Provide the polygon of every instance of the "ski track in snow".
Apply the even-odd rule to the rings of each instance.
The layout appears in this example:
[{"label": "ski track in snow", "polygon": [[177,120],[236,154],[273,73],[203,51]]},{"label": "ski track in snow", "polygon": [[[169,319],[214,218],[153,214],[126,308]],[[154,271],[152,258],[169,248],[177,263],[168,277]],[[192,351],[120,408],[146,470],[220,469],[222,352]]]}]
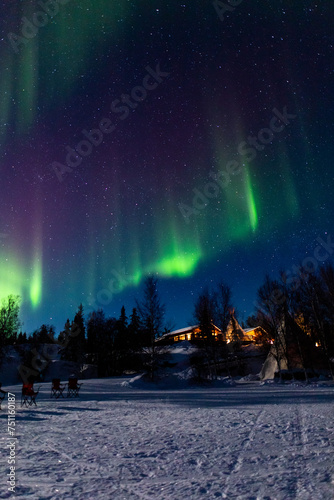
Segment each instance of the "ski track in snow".
[{"label": "ski track in snow", "polygon": [[[17,440],[17,475],[16,498],[47,500],[75,499],[156,500],[204,499],[259,500],[334,500],[334,434],[333,425],[334,391],[332,387],[272,387],[251,383],[229,388],[211,388],[165,391],[123,388],[119,379],[85,380],[79,399],[49,399],[50,384],[42,384],[37,409],[20,409],[19,398],[20,388],[16,385],[9,389],[17,394],[16,436]],[[1,430],[3,467],[0,488],[0,498],[15,498],[7,489],[6,479],[7,469],[7,406],[3,404]]]}]

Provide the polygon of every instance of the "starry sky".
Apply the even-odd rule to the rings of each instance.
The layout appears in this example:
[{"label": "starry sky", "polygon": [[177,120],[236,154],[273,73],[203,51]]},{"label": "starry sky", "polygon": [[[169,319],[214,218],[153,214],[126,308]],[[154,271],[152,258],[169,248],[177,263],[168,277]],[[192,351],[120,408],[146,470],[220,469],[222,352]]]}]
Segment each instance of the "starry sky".
[{"label": "starry sky", "polygon": [[253,312],[256,293],[266,273],[277,277],[279,270],[291,270],[303,260],[314,255],[318,237],[326,241],[333,233],[333,119],[334,115],[333,32],[334,6],[331,1],[263,0],[237,0],[222,2],[154,0],[61,0],[56,1],[1,0],[0,27],[0,297],[13,293],[22,296],[21,319],[28,334],[45,322],[61,329],[68,317],[72,320],[80,302],[87,313],[102,306],[107,315],[118,316],[123,303],[129,313],[141,295],[145,276],[154,273],[159,279],[159,291],[172,327],[181,328],[191,322],[194,300],[203,289],[223,280],[232,287],[235,307],[244,321]]}]

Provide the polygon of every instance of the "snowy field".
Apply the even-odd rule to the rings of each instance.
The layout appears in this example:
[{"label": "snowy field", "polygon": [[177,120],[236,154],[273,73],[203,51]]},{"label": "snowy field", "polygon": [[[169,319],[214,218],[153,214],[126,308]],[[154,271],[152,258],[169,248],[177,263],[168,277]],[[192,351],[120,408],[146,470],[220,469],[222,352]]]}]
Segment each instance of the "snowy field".
[{"label": "snowy field", "polygon": [[[16,394],[17,404],[16,429],[16,498],[39,499],[96,499],[134,500],[145,499],[164,500],[199,499],[267,499],[334,500],[334,387],[262,386],[257,381],[224,388],[193,388],[167,391],[136,389],[122,385],[124,378],[88,380],[84,381],[79,399],[50,399],[50,383],[42,384],[37,409],[20,409],[20,386],[6,387]],[[9,471],[7,463],[7,402],[2,405],[1,418],[2,457],[0,498],[15,497],[7,490],[6,475]]]}]

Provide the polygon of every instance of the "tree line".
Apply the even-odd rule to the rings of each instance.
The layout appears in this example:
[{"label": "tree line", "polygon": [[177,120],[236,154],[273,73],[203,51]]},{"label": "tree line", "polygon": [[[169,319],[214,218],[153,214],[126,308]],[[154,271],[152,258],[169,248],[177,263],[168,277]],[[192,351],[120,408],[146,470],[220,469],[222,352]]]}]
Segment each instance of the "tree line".
[{"label": "tree line", "polygon": [[[82,365],[89,363],[96,365],[100,377],[118,375],[128,371],[146,371],[152,379],[160,364],[165,348],[157,339],[169,331],[165,318],[166,309],[159,296],[157,279],[152,275],[146,278],[142,299],[136,305],[128,318],[124,306],[118,318],[106,316],[102,309],[95,310],[85,318],[82,304],[71,321],[67,320],[64,331],[56,338],[55,328],[51,325],[43,325],[29,336],[19,331],[20,325],[19,318],[20,298],[12,295],[3,300],[0,310],[0,352],[3,353],[6,345],[30,343],[34,348],[41,344],[57,342],[60,346],[61,357],[66,360],[76,362]],[[334,344],[334,267],[330,264],[326,264],[311,274],[300,266],[298,275],[291,280],[282,271],[277,279],[266,276],[263,283],[258,289],[255,313],[247,319],[247,327],[263,327],[256,341],[265,352],[269,352],[277,362],[279,377],[284,369],[292,369],[298,365],[304,372],[306,380],[316,370],[327,370],[333,378]],[[230,360],[237,359],[243,343],[243,333],[237,320],[237,313],[231,314],[234,310],[231,287],[222,281],[212,290],[206,289],[199,294],[194,304],[193,321],[199,326],[200,332],[196,342],[198,350],[192,361],[200,378],[216,378],[222,371],[229,372]],[[75,326],[78,333],[67,342],[63,342],[66,332]],[[218,338],[214,333],[214,326],[219,327],[222,333]],[[226,337],[228,325],[230,330],[229,342]]]}]

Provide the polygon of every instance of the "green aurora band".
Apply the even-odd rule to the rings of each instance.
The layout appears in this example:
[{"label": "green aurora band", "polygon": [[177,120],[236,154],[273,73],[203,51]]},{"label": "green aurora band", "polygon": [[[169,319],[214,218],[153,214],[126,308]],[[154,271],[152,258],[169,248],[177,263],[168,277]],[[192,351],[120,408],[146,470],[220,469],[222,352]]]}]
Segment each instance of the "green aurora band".
[{"label": "green aurora band", "polygon": [[[159,220],[152,216],[149,229],[144,230],[133,221],[128,222],[125,207],[118,206],[114,211],[125,238],[118,233],[105,237],[105,252],[97,259],[98,248],[93,229],[96,223],[106,236],[109,223],[92,222],[88,231],[87,272],[80,276],[70,275],[69,295],[76,296],[78,292],[94,294],[100,283],[107,279],[111,271],[125,269],[128,279],[120,283],[120,291],[131,286],[137,286],[147,274],[156,273],[163,278],[186,278],[193,275],[203,261],[212,259],[220,250],[230,248],[232,241],[245,243],[260,231],[262,206],[270,206],[270,194],[266,194],[266,183],[273,184],[276,180],[278,171],[282,173],[284,186],[280,210],[272,210],[273,223],[282,225],[287,216],[296,217],[299,212],[298,198],[291,171],[291,162],[284,150],[284,146],[280,146],[277,170],[269,173],[266,180],[256,176],[256,168],[244,165],[242,173],[231,178],[229,186],[220,192],[218,198],[210,200],[209,205],[187,225],[176,208],[179,201],[176,196],[170,200],[164,216],[159,210]],[[86,73],[94,57],[87,57],[92,38],[102,43],[104,39],[102,32],[110,33],[110,42],[122,31],[126,30],[126,21],[132,5],[126,1],[120,2],[81,0],[79,10],[73,2],[61,7],[56,17],[22,48],[19,55],[6,51],[1,52],[1,63],[0,102],[1,125],[10,121],[11,116],[17,135],[24,136],[33,126],[40,107],[47,111],[60,107],[74,95],[80,83],[80,75]],[[13,243],[10,247],[3,245],[0,256],[4,264],[0,277],[0,297],[17,294],[30,303],[33,309],[38,308],[43,298],[43,236],[41,228],[33,243],[33,255],[28,259],[26,254],[19,254]],[[212,150],[213,156],[218,159],[216,167],[223,169],[231,158],[227,156],[225,143],[238,144],[247,137],[248,131],[242,129],[237,121],[231,125],[233,138],[227,135],[223,140],[221,131],[217,132]],[[22,7],[18,20],[22,16],[32,17],[35,5]],[[54,59],[50,61],[48,44],[51,39]],[[58,71],[50,78],[56,59]],[[187,179],[189,185],[194,187],[194,176]],[[266,230],[261,226],[261,237],[266,238]],[[212,233],[216,239],[211,247],[207,242],[212,239]],[[257,162],[265,161],[259,152]],[[63,270],[65,275],[69,273],[65,262]],[[66,64],[69,59],[74,63],[70,67]],[[67,58],[61,58],[66,48]],[[240,112],[236,108],[234,116],[239,116]],[[124,18],[124,23],[118,23],[119,18]],[[157,207],[160,200],[154,200]],[[48,89],[42,93],[41,88]]]}]

